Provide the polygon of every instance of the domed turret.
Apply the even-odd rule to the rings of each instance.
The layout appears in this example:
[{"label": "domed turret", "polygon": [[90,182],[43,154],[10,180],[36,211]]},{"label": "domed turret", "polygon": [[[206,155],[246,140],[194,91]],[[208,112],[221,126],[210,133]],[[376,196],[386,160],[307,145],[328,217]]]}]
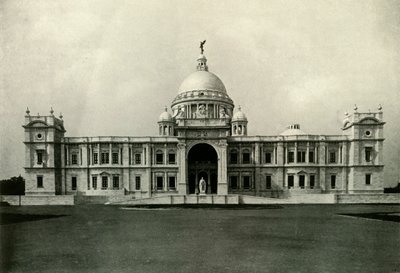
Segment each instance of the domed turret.
[{"label": "domed turret", "polygon": [[172,117],[170,113],[168,113],[167,107],[165,107],[165,111],[161,113],[161,115],[159,117],[159,121],[172,121]]},{"label": "domed turret", "polygon": [[159,117],[159,122],[158,120],[159,128],[159,135],[162,136],[173,136],[174,134],[174,122],[173,118],[169,112],[168,114],[168,110],[166,106],[165,108],[165,110]]},{"label": "domed turret", "polygon": [[245,115],[241,110],[241,105],[240,107],[239,105],[238,110],[233,116],[232,121],[247,121],[247,117]]},{"label": "domed turret", "polygon": [[232,135],[235,136],[240,136],[247,135],[247,125],[248,123],[247,118],[243,112],[242,113],[241,108],[239,105],[238,110],[233,116],[231,125],[232,129]]}]

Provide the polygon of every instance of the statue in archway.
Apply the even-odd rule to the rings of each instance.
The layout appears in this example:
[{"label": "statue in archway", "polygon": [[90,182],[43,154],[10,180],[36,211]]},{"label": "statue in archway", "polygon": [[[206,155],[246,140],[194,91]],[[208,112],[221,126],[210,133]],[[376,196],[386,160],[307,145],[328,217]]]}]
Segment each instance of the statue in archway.
[{"label": "statue in archway", "polygon": [[207,110],[205,105],[202,104],[198,106],[198,109],[196,113],[196,118],[206,118],[207,116]]},{"label": "statue in archway", "polygon": [[226,113],[225,108],[221,108],[219,114],[219,118],[229,118],[229,115]]},{"label": "statue in archway", "polygon": [[199,190],[200,194],[205,194],[206,190],[206,182],[202,176],[199,182]]}]

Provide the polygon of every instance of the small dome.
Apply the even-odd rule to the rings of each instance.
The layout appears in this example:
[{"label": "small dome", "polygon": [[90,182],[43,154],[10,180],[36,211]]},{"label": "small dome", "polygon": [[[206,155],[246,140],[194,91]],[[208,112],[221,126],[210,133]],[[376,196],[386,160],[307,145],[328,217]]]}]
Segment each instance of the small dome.
[{"label": "small dome", "polygon": [[238,110],[233,116],[232,121],[247,121],[247,117],[245,115],[241,110],[241,108],[239,105]]},{"label": "small dome", "polygon": [[206,71],[201,71],[201,70],[193,73],[186,78],[182,83],[179,89],[179,93],[188,92],[186,91],[204,90],[208,90],[217,91],[221,92],[226,93],[226,89],[224,85],[220,79],[214,74],[210,72]]},{"label": "small dome", "polygon": [[300,131],[300,126],[299,124],[296,124],[288,126],[286,130],[279,135],[286,136],[303,135],[306,135],[306,133],[301,130]]},{"label": "small dome", "polygon": [[171,114],[168,113],[167,108],[168,107],[165,107],[165,111],[162,113],[161,114],[159,117],[159,121],[172,121],[172,117]]}]

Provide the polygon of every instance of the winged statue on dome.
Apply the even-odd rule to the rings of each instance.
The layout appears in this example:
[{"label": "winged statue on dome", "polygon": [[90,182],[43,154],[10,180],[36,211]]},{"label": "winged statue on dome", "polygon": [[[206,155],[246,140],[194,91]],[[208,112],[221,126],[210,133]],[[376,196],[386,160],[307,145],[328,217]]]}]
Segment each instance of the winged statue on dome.
[{"label": "winged statue on dome", "polygon": [[200,41],[200,45],[201,53],[202,55],[204,51],[204,45],[206,41],[205,39],[204,41]]}]

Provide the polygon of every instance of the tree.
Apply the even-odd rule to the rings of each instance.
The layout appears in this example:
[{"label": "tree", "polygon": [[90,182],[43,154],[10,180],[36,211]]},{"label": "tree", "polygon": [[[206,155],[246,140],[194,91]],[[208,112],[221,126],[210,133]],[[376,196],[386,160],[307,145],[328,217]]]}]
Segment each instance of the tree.
[{"label": "tree", "polygon": [[24,195],[25,191],[25,179],[20,175],[17,177],[11,177],[10,179],[0,180],[0,194],[3,195]]}]

